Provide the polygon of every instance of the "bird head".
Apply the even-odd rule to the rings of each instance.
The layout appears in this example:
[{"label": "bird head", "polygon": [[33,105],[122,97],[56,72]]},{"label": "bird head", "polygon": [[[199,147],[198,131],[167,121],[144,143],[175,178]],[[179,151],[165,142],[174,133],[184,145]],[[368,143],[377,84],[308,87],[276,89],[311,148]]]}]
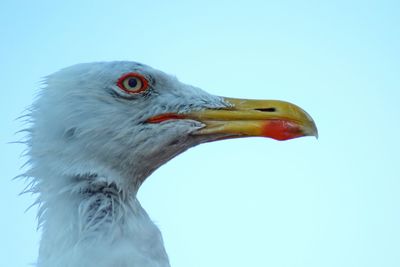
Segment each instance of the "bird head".
[{"label": "bird head", "polygon": [[234,99],[212,95],[196,87],[179,82],[175,77],[145,65],[133,62],[100,62],[76,65],[62,70],[47,77],[45,87],[34,104],[31,115],[32,121],[30,144],[30,153],[33,175],[38,177],[45,168],[66,177],[93,175],[97,177],[105,177],[122,188],[138,188],[145,178],[158,167],[173,157],[189,148],[201,143],[231,138],[260,136],[283,140],[306,136],[317,136],[317,129],[311,117],[299,107],[283,101]]}]

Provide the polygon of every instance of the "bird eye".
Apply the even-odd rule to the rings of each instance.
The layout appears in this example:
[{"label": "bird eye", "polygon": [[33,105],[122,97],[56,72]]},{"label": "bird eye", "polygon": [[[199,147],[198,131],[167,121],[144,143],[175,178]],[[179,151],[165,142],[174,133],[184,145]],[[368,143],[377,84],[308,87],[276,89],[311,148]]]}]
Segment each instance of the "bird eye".
[{"label": "bird eye", "polygon": [[128,73],[126,74],[125,74],[119,78],[117,84],[121,89],[130,94],[136,94],[142,92],[146,90],[148,86],[148,82],[145,77],[137,73]]}]

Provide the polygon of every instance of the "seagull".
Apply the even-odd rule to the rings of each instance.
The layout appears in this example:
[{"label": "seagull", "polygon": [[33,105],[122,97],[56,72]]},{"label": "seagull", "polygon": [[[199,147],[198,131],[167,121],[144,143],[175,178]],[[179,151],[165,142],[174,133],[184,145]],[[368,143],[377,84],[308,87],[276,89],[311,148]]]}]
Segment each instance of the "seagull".
[{"label": "seagull", "polygon": [[203,143],[234,138],[258,136],[271,138],[282,141],[305,136],[318,136],[317,129],[312,118],[298,106],[284,101],[236,99],[212,95],[194,86],[182,83],[175,77],[141,63],[125,61],[113,61],[78,64],[61,70],[46,77],[43,87],[29,110],[26,143],[27,147],[28,167],[24,175],[30,183],[26,191],[36,194],[37,198],[34,204],[38,204],[38,227],[42,230],[37,267],[170,267],[169,261],[160,231],[139,203],[137,193],[142,183],[159,167],[177,155],[192,147]]}]

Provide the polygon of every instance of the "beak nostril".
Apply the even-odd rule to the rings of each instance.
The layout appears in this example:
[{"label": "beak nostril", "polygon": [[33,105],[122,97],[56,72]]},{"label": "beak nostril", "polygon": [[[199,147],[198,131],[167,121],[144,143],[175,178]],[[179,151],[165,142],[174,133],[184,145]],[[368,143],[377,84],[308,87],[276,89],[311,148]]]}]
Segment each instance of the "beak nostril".
[{"label": "beak nostril", "polygon": [[272,108],[274,107],[270,108],[258,108],[254,109],[262,112],[276,112],[276,108]]}]

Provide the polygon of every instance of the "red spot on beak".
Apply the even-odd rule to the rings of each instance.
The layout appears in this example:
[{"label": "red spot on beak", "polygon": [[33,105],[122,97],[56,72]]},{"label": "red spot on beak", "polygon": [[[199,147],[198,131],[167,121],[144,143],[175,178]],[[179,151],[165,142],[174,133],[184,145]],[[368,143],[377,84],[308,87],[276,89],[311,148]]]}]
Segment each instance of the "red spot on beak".
[{"label": "red spot on beak", "polygon": [[267,137],[268,137],[281,141],[287,140],[303,136],[303,132],[301,126],[294,122],[285,120],[277,119],[275,120],[270,120],[266,122],[263,126],[262,131],[262,136]]}]

